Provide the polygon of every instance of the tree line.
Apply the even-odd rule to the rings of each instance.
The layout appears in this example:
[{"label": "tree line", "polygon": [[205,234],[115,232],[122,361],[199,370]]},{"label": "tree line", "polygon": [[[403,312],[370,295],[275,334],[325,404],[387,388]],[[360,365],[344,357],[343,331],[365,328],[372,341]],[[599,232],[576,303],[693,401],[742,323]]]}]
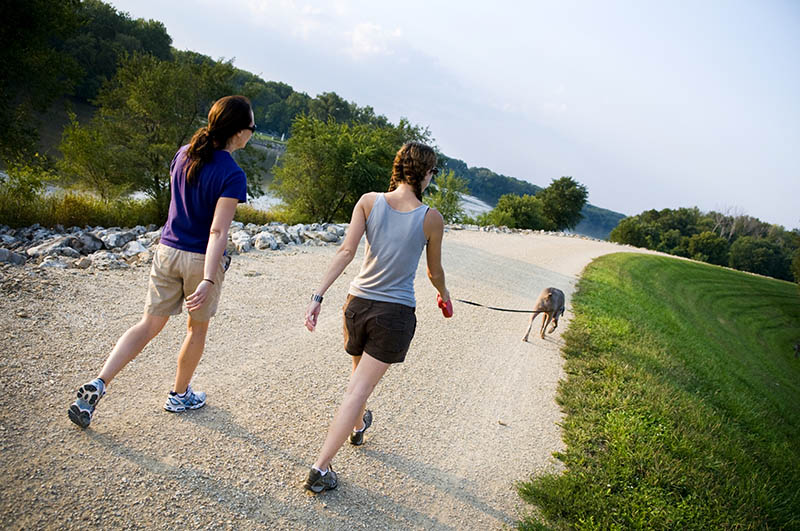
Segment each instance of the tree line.
[{"label": "tree line", "polygon": [[650,249],[790,281],[800,282],[800,230],[788,231],[781,226],[769,224],[753,217],[731,211],[725,212],[701,212],[697,207],[672,209],[651,210],[623,219],[611,233],[609,239],[612,241]]},{"label": "tree line", "polygon": [[[5,188],[30,198],[41,192],[45,181],[54,181],[98,195],[104,202],[115,201],[134,192],[144,192],[165,216],[169,195],[168,167],[173,155],[204,122],[209,105],[225,94],[242,93],[250,98],[259,128],[290,139],[275,173],[272,189],[285,203],[280,215],[291,221],[344,221],[362,192],[387,188],[393,155],[404,141],[415,140],[432,143],[431,131],[402,119],[395,125],[368,106],[361,107],[329,91],[312,98],[284,83],[265,80],[233,66],[230,61],[214,60],[196,52],[175,50],[162,22],[132,18],[99,0],[52,2],[11,0],[7,8],[15,24],[3,27],[3,54],[4,74],[0,114],[6,117],[0,151],[8,176]],[[480,196],[502,200],[493,212],[474,221],[519,227],[560,229],[574,226],[579,214],[564,215],[565,210],[581,210],[586,194],[570,197],[545,193],[533,198],[539,187],[482,169],[469,169],[461,162],[441,155],[443,174],[425,201],[441,209],[448,221],[465,219],[459,205],[460,194],[468,193],[465,176]],[[72,113],[59,146],[63,158],[55,162],[37,153],[34,110],[42,111],[66,93],[97,107],[90,121],[81,124]],[[266,167],[263,153],[251,146],[237,153],[237,160],[247,171],[250,195],[260,195]],[[578,199],[579,206],[554,205]],[[528,195],[500,195],[510,190]]]}]

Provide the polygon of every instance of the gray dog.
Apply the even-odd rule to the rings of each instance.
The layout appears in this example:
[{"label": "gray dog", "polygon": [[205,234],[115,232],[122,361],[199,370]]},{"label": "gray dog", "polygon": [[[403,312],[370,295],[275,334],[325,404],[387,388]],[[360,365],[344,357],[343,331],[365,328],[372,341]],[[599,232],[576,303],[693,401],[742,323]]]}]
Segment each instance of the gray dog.
[{"label": "gray dog", "polygon": [[539,313],[544,313],[543,320],[539,336],[543,339],[548,324],[552,321],[552,326],[548,332],[551,333],[556,329],[559,317],[565,312],[565,295],[561,290],[551,287],[547,287],[541,292],[536,302],[530,322],[529,327],[522,341],[527,342],[534,320]]}]

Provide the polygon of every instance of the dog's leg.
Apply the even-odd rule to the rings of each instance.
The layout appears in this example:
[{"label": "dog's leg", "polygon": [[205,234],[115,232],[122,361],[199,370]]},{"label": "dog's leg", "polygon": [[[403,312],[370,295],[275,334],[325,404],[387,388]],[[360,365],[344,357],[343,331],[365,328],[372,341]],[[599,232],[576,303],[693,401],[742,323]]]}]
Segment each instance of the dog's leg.
[{"label": "dog's leg", "polygon": [[558,314],[556,314],[552,321],[552,325],[547,333],[552,334],[555,329],[557,328],[558,324]]},{"label": "dog's leg", "polygon": [[529,326],[525,335],[522,340],[523,342],[527,342],[528,340],[529,335],[532,328],[532,325],[535,318],[538,314],[540,312],[533,312],[533,313],[530,320]]},{"label": "dog's leg", "polygon": [[545,331],[547,326],[552,318],[551,313],[549,312],[544,312],[544,315],[542,325],[540,331],[540,336],[543,340],[544,339]]}]

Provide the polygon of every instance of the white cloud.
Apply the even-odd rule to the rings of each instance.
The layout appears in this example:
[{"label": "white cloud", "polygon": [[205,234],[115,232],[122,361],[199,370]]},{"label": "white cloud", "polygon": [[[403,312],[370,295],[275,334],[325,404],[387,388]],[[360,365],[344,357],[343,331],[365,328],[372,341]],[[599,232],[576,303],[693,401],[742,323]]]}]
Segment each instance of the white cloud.
[{"label": "white cloud", "polygon": [[326,26],[325,21],[326,13],[323,8],[307,4],[300,4],[293,0],[229,0],[233,2],[238,2],[247,14],[249,23],[262,27],[270,31],[276,31],[306,40],[310,40],[324,34]]},{"label": "white cloud", "polygon": [[402,37],[403,33],[401,28],[397,28],[393,30],[388,30],[377,24],[367,22],[356,25],[353,30],[345,33],[349,41],[346,51],[353,57],[357,59],[370,56],[385,55],[392,55],[394,52],[393,45]]}]

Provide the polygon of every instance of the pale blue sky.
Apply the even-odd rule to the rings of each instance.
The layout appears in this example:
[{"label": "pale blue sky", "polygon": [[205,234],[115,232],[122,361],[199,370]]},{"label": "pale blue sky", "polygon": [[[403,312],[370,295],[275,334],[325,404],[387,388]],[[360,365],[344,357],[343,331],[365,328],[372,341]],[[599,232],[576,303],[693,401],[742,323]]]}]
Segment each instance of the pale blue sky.
[{"label": "pale blue sky", "polygon": [[440,149],[449,156],[545,187],[556,177],[570,175],[588,187],[590,203],[630,215],[646,210],[696,205],[703,210],[732,209],[790,229],[800,225],[800,1],[566,1],[426,2],[247,0],[111,0],[112,5],[137,17],[163,21],[176,47],[227,59],[267,80],[282,81],[313,96],[330,90],[362,106],[370,105],[394,121],[404,116],[416,123],[429,126]]}]

